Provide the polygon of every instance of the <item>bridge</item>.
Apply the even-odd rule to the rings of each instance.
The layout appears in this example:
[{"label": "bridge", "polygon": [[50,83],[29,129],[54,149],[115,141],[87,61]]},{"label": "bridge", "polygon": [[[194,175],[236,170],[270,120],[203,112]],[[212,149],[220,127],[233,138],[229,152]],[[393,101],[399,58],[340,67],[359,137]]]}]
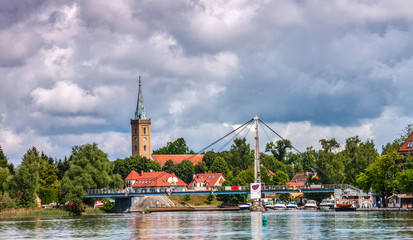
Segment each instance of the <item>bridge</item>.
[{"label": "bridge", "polygon": [[[225,194],[250,194],[250,186],[223,186],[221,187],[217,187],[206,190],[193,190],[179,191],[159,189],[158,191],[153,190],[143,191],[136,191],[132,189],[90,189],[86,190],[87,198],[128,198],[145,196],[156,195],[207,195],[212,194],[216,195]],[[322,184],[320,185],[312,185],[297,187],[293,186],[281,185],[274,185],[264,186],[260,193],[264,194],[269,193],[329,193],[334,193],[334,189],[345,189],[349,188],[355,190],[360,191],[360,190],[350,185],[346,184]]]}]

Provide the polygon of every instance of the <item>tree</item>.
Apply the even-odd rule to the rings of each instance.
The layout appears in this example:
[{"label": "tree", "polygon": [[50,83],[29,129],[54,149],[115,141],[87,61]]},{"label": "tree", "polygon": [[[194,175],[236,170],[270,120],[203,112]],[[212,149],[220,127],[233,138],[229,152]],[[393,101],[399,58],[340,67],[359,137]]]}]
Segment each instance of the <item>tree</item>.
[{"label": "tree", "polygon": [[216,153],[212,151],[209,151],[204,154],[203,159],[202,161],[205,162],[205,163],[208,168],[209,169],[213,163],[217,156],[217,154]]},{"label": "tree", "polygon": [[398,176],[400,173],[400,169],[397,163],[400,157],[396,152],[391,152],[379,157],[376,161],[368,166],[365,171],[358,176],[357,181],[358,185],[366,192],[370,191],[370,189],[374,190],[376,194],[381,196],[384,200],[390,194],[395,192],[396,188],[399,184],[398,183]]},{"label": "tree", "polygon": [[9,180],[6,184],[6,189],[17,202],[17,205],[21,207],[34,207],[35,205],[36,193],[39,188],[39,175],[37,171],[33,172],[28,166],[22,164],[18,168],[16,174],[11,178]]},{"label": "tree", "polygon": [[317,154],[313,148],[314,147],[307,147],[306,151],[304,154],[303,158],[300,159],[301,163],[304,172],[307,172],[314,168],[315,163],[316,159],[315,155]]},{"label": "tree", "polygon": [[195,154],[195,152],[189,150],[189,147],[188,147],[184,138],[179,138],[173,142],[167,142],[167,144],[166,146],[153,151],[153,154]]},{"label": "tree", "polygon": [[4,168],[8,167],[8,160],[1,147],[0,145],[0,167]]},{"label": "tree", "polygon": [[329,140],[321,139],[320,142],[322,146],[322,150],[319,151],[319,157],[316,161],[317,169],[317,174],[320,178],[321,183],[327,184],[334,183],[342,183],[344,179],[344,160],[343,154],[340,153],[336,154],[332,151],[339,148],[340,144],[333,138]]},{"label": "tree", "polygon": [[[226,203],[238,203],[245,202],[248,196],[248,194],[220,194],[222,195],[217,195],[217,200],[222,201]],[[241,178],[237,176],[231,181],[229,181],[227,180],[223,182],[222,186],[243,186],[247,185],[245,181]]]},{"label": "tree", "polygon": [[344,152],[343,150],[345,170],[344,171],[346,179],[345,182],[349,184],[356,185],[357,176],[367,168],[367,166],[374,162],[378,155],[374,145],[373,141],[361,142],[357,135],[356,137],[351,137],[346,139],[346,144]]},{"label": "tree", "polygon": [[[137,172],[141,172],[142,171],[146,172],[155,171],[160,171],[163,169],[162,168],[158,162],[154,161],[142,156],[137,155],[135,156],[128,157],[123,160],[125,169],[128,175],[133,169]],[[115,171],[120,171],[119,169]],[[118,166],[120,166],[119,163]]]},{"label": "tree", "polygon": [[273,142],[271,142],[267,143],[265,149],[266,152],[271,152],[275,158],[279,161],[284,162],[282,163],[287,163],[287,158],[286,160],[288,149],[292,149],[292,145],[290,140],[286,139],[284,140],[278,140],[275,145]]},{"label": "tree", "polygon": [[275,172],[275,176],[274,181],[276,184],[286,185],[285,184],[290,181],[288,174],[285,173],[279,170]]},{"label": "tree", "polygon": [[175,173],[177,177],[184,181],[185,183],[189,184],[192,180],[193,174],[195,173],[194,168],[194,166],[192,162],[188,160],[184,160],[179,164],[175,165],[174,169],[174,173]]},{"label": "tree", "polygon": [[230,149],[230,156],[229,167],[234,173],[236,175],[241,171],[248,169],[249,167],[253,165],[254,158],[249,144],[246,143],[246,139],[244,138],[235,138],[233,144]]},{"label": "tree", "polygon": [[[0,194],[4,192],[5,188],[4,190],[4,184],[6,183],[7,179],[10,175],[9,170],[7,167],[0,167]],[[1,202],[1,198],[0,200]]]},{"label": "tree", "polygon": [[162,168],[162,171],[164,171],[168,173],[172,173],[175,166],[173,161],[171,160],[167,160]]},{"label": "tree", "polygon": [[208,172],[208,168],[205,162],[203,161],[199,162],[199,163],[195,165],[195,169],[194,169],[196,174],[200,173],[204,173]]},{"label": "tree", "polygon": [[224,159],[221,157],[217,157],[212,165],[211,164],[210,171],[213,173],[223,173],[225,177],[226,175],[227,177],[228,170],[229,172],[228,166]]},{"label": "tree", "polygon": [[126,167],[125,165],[125,161],[121,159],[117,159],[112,163],[114,164],[114,168],[113,173],[121,175],[122,179],[125,179],[130,172]]},{"label": "tree", "polygon": [[403,191],[406,193],[413,193],[413,169],[408,169],[403,172],[397,177],[398,181],[398,185],[402,191]]},{"label": "tree", "polygon": [[59,161],[54,162],[57,169],[57,176],[60,181],[63,177],[65,173],[69,168],[69,161],[66,156],[63,161],[60,158]]},{"label": "tree", "polygon": [[74,146],[72,149],[72,153],[69,159],[70,166],[62,179],[60,190],[63,196],[63,200],[74,204],[71,207],[71,211],[75,214],[79,214],[82,209],[82,200],[85,196],[85,190],[89,189],[112,188],[123,187],[123,180],[119,174],[113,174],[114,163],[110,162],[106,153],[99,149],[96,143],[92,144],[87,144],[80,146]]}]

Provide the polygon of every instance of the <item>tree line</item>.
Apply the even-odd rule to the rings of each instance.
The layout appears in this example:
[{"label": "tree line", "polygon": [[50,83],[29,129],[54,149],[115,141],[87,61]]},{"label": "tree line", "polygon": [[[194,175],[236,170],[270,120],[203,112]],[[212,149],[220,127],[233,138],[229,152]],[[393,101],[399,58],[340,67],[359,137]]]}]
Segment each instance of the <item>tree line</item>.
[{"label": "tree line", "polygon": [[[139,156],[132,156],[110,162],[108,155],[100,149],[96,143],[74,146],[70,156],[58,160],[51,157],[33,147],[27,150],[22,159],[20,165],[15,168],[8,160],[0,145],[0,208],[19,207],[35,207],[35,200],[38,195],[44,203],[57,202],[64,203],[69,202],[76,206],[73,211],[81,211],[85,195],[85,189],[120,188],[124,186],[124,178],[133,170],[138,171],[165,171],[169,173],[174,173],[188,184],[196,173],[223,173],[227,179],[222,185],[227,186],[245,186],[254,181],[254,172],[253,168],[254,152],[245,138],[235,138],[229,150],[219,152],[209,151],[204,153],[203,160],[195,165],[189,160],[185,160],[178,164],[174,164],[172,160],[168,160],[163,166],[152,160]],[[321,149],[316,150],[309,146],[304,152],[297,153],[292,151],[293,147],[289,140],[283,140],[267,143],[264,152],[260,154],[261,164],[261,181],[267,185],[284,184],[292,179],[296,173],[313,172],[317,174],[318,180],[309,176],[307,183],[344,183],[353,185],[367,191],[373,191],[384,197],[397,192],[413,192],[413,165],[410,157],[401,156],[397,152],[413,129],[413,125],[408,125],[400,137],[382,147],[381,155],[377,152],[373,140],[361,141],[358,136],[347,138],[343,147],[333,138],[320,140]],[[195,154],[189,148],[183,138],[179,138],[175,141],[169,142],[165,146],[153,151],[154,154]],[[220,201],[242,201],[245,196],[235,195],[220,196]]]}]

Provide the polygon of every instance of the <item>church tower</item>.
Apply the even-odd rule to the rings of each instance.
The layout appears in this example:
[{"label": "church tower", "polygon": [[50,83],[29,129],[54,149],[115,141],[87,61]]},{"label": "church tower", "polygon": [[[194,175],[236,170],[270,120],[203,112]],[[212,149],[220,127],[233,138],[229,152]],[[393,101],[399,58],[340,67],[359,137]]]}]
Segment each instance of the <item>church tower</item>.
[{"label": "church tower", "polygon": [[133,156],[139,155],[146,158],[151,159],[151,118],[147,119],[146,113],[144,109],[143,99],[142,95],[141,86],[141,78],[139,75],[139,87],[137,105],[135,114],[134,118],[130,120],[131,126],[132,153],[132,157]]}]

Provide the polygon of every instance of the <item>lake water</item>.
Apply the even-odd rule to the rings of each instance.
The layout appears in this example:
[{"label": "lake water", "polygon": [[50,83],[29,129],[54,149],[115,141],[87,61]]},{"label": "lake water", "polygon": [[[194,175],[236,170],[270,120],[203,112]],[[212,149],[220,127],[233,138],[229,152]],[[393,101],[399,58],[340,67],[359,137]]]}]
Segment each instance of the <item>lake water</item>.
[{"label": "lake water", "polygon": [[[389,239],[413,239],[413,213],[348,212],[295,211],[270,211],[263,213],[253,213],[245,211],[225,212],[174,212],[143,214],[110,214],[95,216],[48,218],[16,220],[0,220],[0,239],[355,239],[376,239],[380,238]],[[263,215],[267,218],[267,225],[262,224]]]}]

